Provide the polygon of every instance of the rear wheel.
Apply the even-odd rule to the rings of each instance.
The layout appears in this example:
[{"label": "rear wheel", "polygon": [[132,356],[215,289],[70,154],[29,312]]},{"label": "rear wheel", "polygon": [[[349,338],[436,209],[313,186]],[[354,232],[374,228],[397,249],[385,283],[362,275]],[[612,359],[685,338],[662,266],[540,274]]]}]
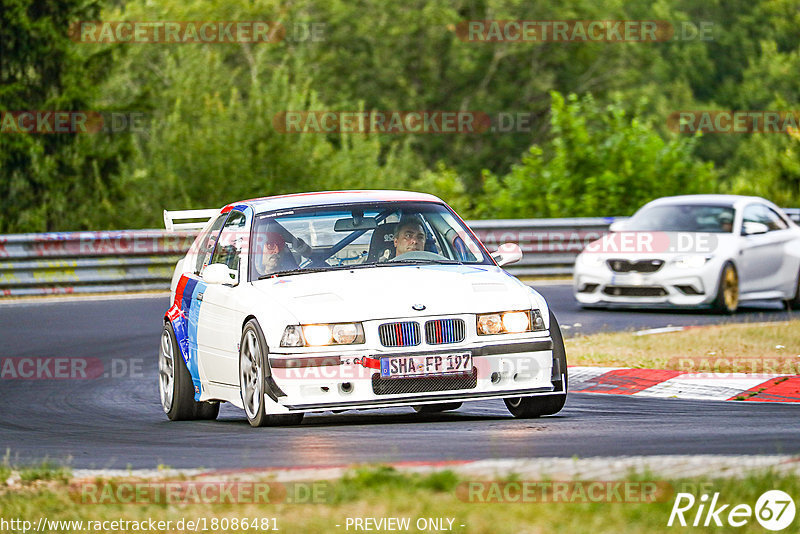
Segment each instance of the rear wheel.
[{"label": "rear wheel", "polygon": [[162,407],[170,420],[189,420],[196,419],[215,420],[219,411],[219,403],[201,402],[195,402],[192,380],[183,358],[179,350],[172,325],[167,321],[162,332],[159,356],[159,389]]},{"label": "rear wheel", "polygon": [[418,413],[438,413],[446,411],[450,411],[459,409],[463,404],[460,402],[454,402],[452,403],[443,403],[423,405],[417,405],[413,406],[414,410]]},{"label": "rear wheel", "polygon": [[550,310],[550,331],[553,342],[553,365],[558,365],[558,369],[563,377],[563,394],[508,398],[504,401],[510,413],[517,418],[535,418],[546,415],[552,415],[557,413],[564,407],[568,385],[567,358],[561,331],[554,314]]},{"label": "rear wheel", "polygon": [[726,263],[721,272],[717,291],[717,295],[712,306],[716,312],[724,314],[733,314],[738,307],[739,299],[739,283],[738,274],[734,266],[730,263]]},{"label": "rear wheel", "polygon": [[268,350],[263,334],[257,322],[253,319],[246,324],[242,336],[240,347],[239,367],[241,396],[248,421],[253,427],[291,425],[301,424],[304,413],[274,415],[265,413],[265,405],[266,379],[268,371]]}]

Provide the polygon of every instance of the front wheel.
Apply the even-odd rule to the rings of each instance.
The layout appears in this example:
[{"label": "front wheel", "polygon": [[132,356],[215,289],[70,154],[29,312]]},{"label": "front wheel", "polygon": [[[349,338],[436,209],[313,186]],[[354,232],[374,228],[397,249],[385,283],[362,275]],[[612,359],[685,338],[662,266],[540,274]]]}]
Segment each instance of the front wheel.
[{"label": "front wheel", "polygon": [[795,291],[794,297],[785,301],[786,306],[788,310],[800,310],[800,273],[798,273],[797,281]]},{"label": "front wheel", "polygon": [[563,394],[508,398],[504,400],[508,410],[515,418],[535,418],[547,415],[553,415],[561,411],[565,403],[568,386],[568,376],[566,352],[561,331],[554,314],[550,310],[550,332],[553,343],[553,365],[557,367],[563,377]]},{"label": "front wheel", "polygon": [[304,414],[300,413],[273,415],[265,413],[265,405],[266,379],[268,371],[268,352],[264,336],[257,322],[253,319],[246,324],[241,338],[239,363],[241,396],[248,421],[252,427],[291,425],[301,424]]},{"label": "front wheel", "polygon": [[712,306],[716,312],[724,314],[733,314],[737,310],[739,301],[739,283],[738,274],[734,266],[729,262],[724,265],[720,274],[720,278],[717,291],[717,295]]},{"label": "front wheel", "polygon": [[162,332],[159,356],[159,389],[162,407],[170,420],[191,420],[195,419],[208,420],[213,420],[217,418],[219,411],[219,403],[197,402],[194,399],[193,384],[188,370],[178,347],[173,328],[170,322],[166,322]]}]

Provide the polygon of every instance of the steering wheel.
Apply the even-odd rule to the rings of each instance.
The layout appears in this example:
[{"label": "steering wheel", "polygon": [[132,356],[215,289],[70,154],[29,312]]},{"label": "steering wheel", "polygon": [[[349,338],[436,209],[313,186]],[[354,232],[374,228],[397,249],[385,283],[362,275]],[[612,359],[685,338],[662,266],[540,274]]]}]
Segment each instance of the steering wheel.
[{"label": "steering wheel", "polygon": [[448,260],[448,258],[440,254],[427,251],[411,251],[399,255],[388,261],[402,261],[406,260],[411,261],[417,260],[424,261],[433,261]]}]

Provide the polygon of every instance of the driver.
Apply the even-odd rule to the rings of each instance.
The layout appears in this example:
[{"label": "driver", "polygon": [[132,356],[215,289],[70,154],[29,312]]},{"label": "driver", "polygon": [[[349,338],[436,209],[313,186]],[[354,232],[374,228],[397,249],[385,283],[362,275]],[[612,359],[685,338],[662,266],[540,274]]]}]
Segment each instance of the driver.
[{"label": "driver", "polygon": [[296,269],[297,266],[286,249],[285,242],[281,235],[276,232],[267,232],[258,237],[264,241],[260,254],[256,256],[256,269],[260,275],[264,275],[279,271]]},{"label": "driver", "polygon": [[415,216],[409,216],[401,218],[397,225],[397,228],[394,234],[394,244],[396,252],[395,257],[408,252],[419,251],[424,250],[426,238],[423,225],[421,220]]},{"label": "driver", "polygon": [[731,213],[727,211],[719,213],[718,219],[720,228],[723,232],[728,233],[732,232],[733,224],[733,217]]}]

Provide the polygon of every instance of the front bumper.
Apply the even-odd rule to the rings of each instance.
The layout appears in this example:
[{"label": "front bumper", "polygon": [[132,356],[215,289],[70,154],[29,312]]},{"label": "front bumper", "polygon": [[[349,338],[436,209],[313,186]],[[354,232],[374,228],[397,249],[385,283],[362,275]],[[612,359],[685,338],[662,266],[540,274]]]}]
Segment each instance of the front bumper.
[{"label": "front bumper", "polygon": [[[273,382],[280,391],[275,391],[271,411],[278,413],[370,408],[549,394],[564,394],[563,370],[553,363],[553,343],[551,337],[540,337],[522,341],[462,344],[448,348],[415,347],[411,350],[355,350],[337,353],[269,354]],[[466,352],[472,353],[473,372],[469,375],[440,375],[406,378],[380,378],[380,370],[363,366],[360,362],[366,357],[373,359],[391,356],[422,355],[440,355]]]},{"label": "front bumper", "polygon": [[665,267],[656,273],[617,273],[605,268],[589,271],[576,269],[573,284],[573,292],[577,301],[586,305],[656,305],[686,307],[700,307],[709,305],[716,296],[717,275],[712,269],[690,270]]}]

